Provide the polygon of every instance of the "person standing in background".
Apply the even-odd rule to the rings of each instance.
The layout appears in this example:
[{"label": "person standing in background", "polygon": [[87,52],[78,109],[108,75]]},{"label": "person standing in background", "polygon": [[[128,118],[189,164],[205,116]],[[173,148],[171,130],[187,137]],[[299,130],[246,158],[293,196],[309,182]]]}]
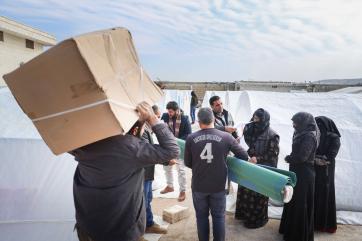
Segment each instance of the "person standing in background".
[{"label": "person standing in background", "polygon": [[315,118],[317,124],[320,131],[320,142],[316,154],[315,168],[316,172],[315,189],[315,229],[322,232],[335,233],[337,229],[336,214],[335,185],[334,181],[335,175],[335,160],[340,148],[340,133],[334,122],[329,118],[324,116],[320,116]]},{"label": "person standing in background", "polygon": [[[144,194],[146,210],[146,228],[145,233],[167,234],[167,229],[163,228],[158,224],[154,222],[151,204],[153,198],[152,189],[152,184],[154,179],[155,169],[155,165],[151,165],[144,168]],[[143,132],[140,133],[142,139],[148,143],[154,144],[152,134],[152,130],[151,126],[147,123],[145,123]],[[160,112],[158,106],[154,105],[152,108],[155,115],[160,119]],[[169,165],[169,163],[167,162],[162,165]]]},{"label": "person standing in background", "polygon": [[[169,127],[169,128],[176,138],[183,139],[181,140],[186,140],[187,136],[191,133],[191,125],[188,116],[184,115],[178,105],[176,101],[171,101],[166,105],[167,113],[163,114],[161,118]],[[186,197],[186,172],[183,160],[178,160],[177,166],[178,175],[178,179],[180,187],[180,191],[178,199],[179,203],[180,202],[184,201]],[[173,180],[172,166],[164,166],[165,174],[166,174],[167,186],[159,193],[164,194],[174,191]]]},{"label": "person standing in background", "polygon": [[231,134],[235,139],[239,140],[239,136],[238,135],[237,130],[234,126],[235,124],[232,116],[230,112],[229,112],[223,108],[223,103],[220,98],[219,96],[212,96],[209,100],[209,102],[210,106],[213,111],[215,119],[215,128],[222,131],[225,131]]},{"label": "person standing in background", "polygon": [[195,92],[193,91],[191,91],[191,97],[190,108],[190,112],[191,120],[192,120],[191,124],[194,124],[195,122],[195,114],[198,103],[198,98]]},{"label": "person standing in background", "polygon": [[[230,112],[229,112],[223,108],[223,103],[220,98],[219,96],[213,96],[209,99],[209,103],[214,115],[215,119],[214,124],[216,129],[230,133],[239,143],[240,141],[240,137],[238,136],[237,129],[233,127],[235,123],[234,122],[233,118]],[[230,193],[231,183],[229,179],[228,179],[225,191],[227,195]]]}]

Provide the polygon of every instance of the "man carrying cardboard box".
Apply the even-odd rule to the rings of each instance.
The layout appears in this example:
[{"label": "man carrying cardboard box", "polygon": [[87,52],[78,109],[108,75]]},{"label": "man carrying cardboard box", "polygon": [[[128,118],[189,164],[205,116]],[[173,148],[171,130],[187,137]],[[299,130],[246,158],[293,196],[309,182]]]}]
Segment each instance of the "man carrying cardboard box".
[{"label": "man carrying cardboard box", "polygon": [[143,143],[139,138],[125,134],[139,118],[135,110],[138,103],[142,102],[155,103],[162,97],[163,93],[144,71],[138,58],[131,34],[127,29],[118,27],[84,34],[67,39],[54,46],[3,77],[24,113],[29,117],[52,152],[57,155],[71,151],[79,163],[74,178],[74,199],[76,208],[77,228],[80,234],[85,233],[87,241],[89,236],[96,241],[109,240],[136,240],[144,233],[144,209],[142,199],[143,174],[142,167],[151,164],[167,161],[177,157],[178,149],[173,135],[164,124],[158,124],[149,105],[143,104],[137,107],[142,121],[146,120],[153,125],[153,131],[159,136],[160,146]]},{"label": "man carrying cardboard box", "polygon": [[142,141],[141,139],[129,134],[114,136],[88,145],[77,149],[70,153],[75,156],[78,165],[74,177],[74,199],[76,211],[76,226],[79,236],[87,236],[93,240],[98,241],[131,240],[139,240],[144,233],[145,229],[145,205],[143,201],[143,167],[154,164],[160,164],[178,157],[179,151],[175,138],[169,129],[166,124],[162,123],[158,120],[151,107],[148,103],[143,103],[137,106],[141,122],[147,121],[158,138],[159,145],[155,145]]}]

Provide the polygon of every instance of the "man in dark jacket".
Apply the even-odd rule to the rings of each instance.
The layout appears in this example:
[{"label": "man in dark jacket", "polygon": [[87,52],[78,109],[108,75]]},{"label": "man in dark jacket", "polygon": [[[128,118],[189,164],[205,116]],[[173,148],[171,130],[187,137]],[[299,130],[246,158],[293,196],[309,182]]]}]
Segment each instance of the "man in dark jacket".
[{"label": "man in dark jacket", "polygon": [[153,145],[129,134],[110,137],[77,149],[70,153],[75,156],[78,165],[74,177],[73,190],[78,234],[88,235],[88,240],[101,241],[108,241],[123,240],[138,241],[143,234],[145,229],[145,210],[143,190],[144,172],[143,167],[154,164],[167,162],[177,157],[180,152],[174,137],[166,125],[160,122],[154,114],[151,106],[146,103],[142,103],[136,107],[140,115],[140,122],[145,121],[149,123],[158,139],[160,145]]},{"label": "man in dark jacket", "polygon": [[[151,165],[144,168],[145,172],[144,185],[144,193],[146,209],[146,233],[151,233],[166,234],[168,230],[162,227],[158,224],[154,222],[151,204],[153,198],[152,189],[152,185],[154,178],[155,169],[155,165]],[[152,129],[147,122],[145,126],[144,124],[144,131],[142,135],[142,139],[151,144],[155,144],[154,143],[152,135]],[[157,105],[153,105],[152,108],[154,112],[158,119],[160,118],[160,113],[159,109]],[[164,165],[168,165],[167,161]]]},{"label": "man in dark jacket", "polygon": [[214,128],[214,117],[211,108],[201,108],[198,113],[198,118],[201,130],[189,135],[186,141],[185,148],[185,165],[192,169],[192,185],[193,201],[196,213],[197,222],[198,236],[200,241],[209,241],[209,214],[211,211],[213,226],[213,236],[215,241],[221,241],[225,240],[225,214],[226,198],[224,189],[227,177],[227,168],[226,157],[231,150],[236,157],[246,161],[249,158],[246,152],[230,134]]},{"label": "man in dark jacket", "polygon": [[314,208],[315,174],[314,164],[315,156],[319,140],[318,139],[318,128],[313,116],[311,114],[304,112],[299,112],[293,116],[292,120],[295,131],[293,137],[292,150],[291,154],[285,157],[285,161],[289,164],[289,170],[296,174],[298,181],[295,187],[293,196],[290,202],[285,204],[284,205],[279,231],[283,236],[285,241],[314,241]]},{"label": "man in dark jacket", "polygon": [[232,134],[233,137],[238,140],[239,138],[237,131],[237,129],[233,127],[235,124],[232,116],[230,112],[229,112],[223,108],[223,104],[219,96],[212,96],[209,100],[210,107],[212,108],[215,118],[215,128],[219,130],[228,132],[228,133]]},{"label": "man in dark jacket", "polygon": [[[215,119],[214,124],[216,129],[230,133],[239,143],[239,139],[240,139],[238,135],[237,130],[235,127],[233,127],[235,123],[234,122],[233,118],[230,112],[229,112],[223,108],[223,104],[219,96],[213,96],[209,99],[209,103],[214,115]],[[230,180],[228,180],[226,190],[226,194],[229,194],[231,185]]]},{"label": "man in dark jacket", "polygon": [[[164,113],[161,118],[169,127],[175,137],[181,139],[186,140],[187,136],[191,133],[191,124],[189,120],[188,116],[184,115],[175,101],[170,101],[166,107],[168,113]],[[180,187],[180,193],[178,199],[180,202],[185,200],[186,196],[185,192],[186,190],[186,175],[185,168],[183,160],[179,160],[177,165],[176,165],[178,173],[178,179]],[[171,166],[164,166],[165,174],[166,174],[167,186],[160,192],[163,194],[174,191],[173,182],[173,175]]]}]

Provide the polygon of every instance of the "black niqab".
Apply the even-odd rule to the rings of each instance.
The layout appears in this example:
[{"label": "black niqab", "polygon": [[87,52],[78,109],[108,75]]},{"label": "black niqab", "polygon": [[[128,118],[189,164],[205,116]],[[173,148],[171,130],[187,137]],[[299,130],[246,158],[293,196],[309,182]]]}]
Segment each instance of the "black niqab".
[{"label": "black niqab", "polygon": [[[251,119],[251,123],[247,124],[245,130],[244,129],[244,134],[249,134],[249,136],[253,136],[254,134],[259,135],[267,128],[269,127],[270,123],[270,115],[267,111],[262,108],[258,108],[254,113],[252,118]],[[253,120],[255,115],[256,116],[260,119],[259,120],[258,122],[254,122]]]}]

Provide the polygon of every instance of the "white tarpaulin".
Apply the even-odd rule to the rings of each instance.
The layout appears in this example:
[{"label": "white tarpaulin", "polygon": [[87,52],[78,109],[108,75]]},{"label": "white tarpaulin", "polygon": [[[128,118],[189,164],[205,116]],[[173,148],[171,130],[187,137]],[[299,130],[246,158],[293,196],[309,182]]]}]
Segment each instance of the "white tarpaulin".
[{"label": "white tarpaulin", "polygon": [[[284,162],[284,157],[291,152],[292,137],[293,131],[291,118],[296,112],[303,111],[309,112],[315,116],[323,115],[329,117],[334,120],[342,135],[341,142],[341,148],[336,159],[336,173],[335,177],[336,193],[336,201],[338,213],[338,221],[341,223],[362,224],[362,180],[360,176],[362,171],[362,95],[343,94],[335,93],[287,93],[273,92],[251,91],[207,91],[203,101],[203,106],[209,106],[209,98],[214,95],[220,96],[224,104],[224,108],[230,111],[234,118],[236,124],[249,122],[254,111],[259,108],[264,108],[271,114],[271,126],[280,136],[280,151],[278,167],[284,169],[288,169],[288,164]],[[281,208],[273,209],[272,216],[277,217],[281,215]]]},{"label": "white tarpaulin", "polygon": [[157,104],[159,107],[161,112],[166,112],[166,106],[169,101],[176,101],[181,109],[184,111],[185,115],[191,116],[190,115],[190,110],[191,94],[191,90],[169,90],[165,89],[164,91],[163,89],[164,95],[162,98]]},{"label": "white tarpaulin", "polygon": [[7,88],[1,88],[0,93],[0,166],[0,240],[13,241],[78,240],[75,233],[73,233],[75,211],[73,202],[72,185],[76,163],[70,155],[66,154],[58,156],[53,155],[40,136],[31,122],[21,110],[10,92]]}]

